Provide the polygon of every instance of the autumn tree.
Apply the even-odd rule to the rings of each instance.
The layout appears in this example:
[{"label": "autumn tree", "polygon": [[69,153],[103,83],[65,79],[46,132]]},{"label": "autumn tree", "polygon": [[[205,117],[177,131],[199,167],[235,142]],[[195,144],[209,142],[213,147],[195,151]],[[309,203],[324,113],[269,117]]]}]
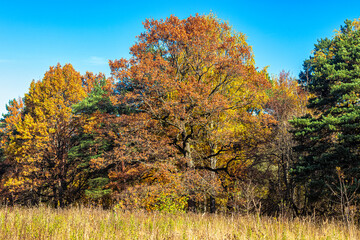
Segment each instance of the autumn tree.
[{"label": "autumn tree", "polygon": [[21,119],[21,112],[23,109],[23,103],[22,99],[14,100],[16,99],[8,101],[10,102],[6,106],[7,113],[3,115],[3,117],[0,121],[0,138],[1,168],[0,190],[1,192],[1,202],[6,203],[12,203],[11,195],[8,190],[9,189],[5,186],[6,180],[14,171],[15,163],[14,165],[6,155],[5,150],[9,145],[11,137],[16,130],[15,126],[10,123],[22,120]]},{"label": "autumn tree", "polygon": [[347,20],[341,28],[332,39],[321,39],[315,46],[313,56],[305,62],[304,66],[307,66],[307,79],[303,79],[312,96],[309,100],[308,106],[314,113],[293,120],[292,124],[295,128],[294,135],[298,143],[296,150],[301,153],[301,157],[293,169],[293,173],[297,180],[306,186],[306,199],[309,208],[315,206],[320,210],[327,211],[335,201],[325,201],[332,198],[330,186],[338,182],[338,169],[342,172],[345,181],[350,184],[355,184],[356,180],[360,177],[359,140],[360,129],[359,122],[359,89],[360,70],[359,65],[360,39],[359,22]]},{"label": "autumn tree", "polygon": [[257,159],[254,163],[254,170],[251,177],[252,182],[267,188],[268,195],[263,197],[263,205],[268,213],[289,211],[288,213],[294,212],[298,214],[298,197],[295,196],[298,190],[295,185],[293,177],[289,172],[298,158],[298,154],[294,152],[293,147],[295,146],[295,142],[290,131],[293,129],[288,121],[303,115],[309,111],[306,107],[308,95],[305,89],[298,83],[297,79],[291,77],[289,73],[282,71],[279,75],[271,77],[271,87],[268,91],[269,100],[266,105],[266,111],[273,116],[276,121],[272,129],[272,139],[266,144],[262,146],[261,150],[255,153]]},{"label": "autumn tree", "polygon": [[4,149],[7,160],[15,167],[14,173],[9,174],[4,185],[18,203],[36,203],[40,201],[49,202],[56,206],[63,206],[79,198],[81,192],[86,186],[86,176],[83,171],[82,159],[70,154],[72,148],[79,143],[78,135],[84,130],[85,119],[73,113],[72,106],[85,98],[86,94],[81,75],[69,64],[63,66],[59,65],[50,68],[41,81],[33,81],[30,86],[29,93],[25,94],[24,103],[13,100],[8,116],[5,120],[6,127],[4,131],[9,140]]},{"label": "autumn tree", "polygon": [[[174,16],[161,20],[146,20],[144,26],[146,31],[138,37],[138,41],[130,50],[132,57],[128,60],[124,59],[109,61],[113,76],[118,80],[118,91],[116,104],[131,111],[118,119],[124,123],[129,122],[130,126],[140,121],[139,128],[123,126],[126,130],[118,133],[125,142],[118,149],[118,164],[124,167],[128,161],[148,167],[154,162],[161,165],[170,172],[183,171],[189,176],[189,183],[200,174],[203,181],[217,183],[225,188],[229,186],[229,178],[238,178],[245,177],[245,170],[248,164],[248,154],[262,142],[266,142],[270,132],[269,123],[273,119],[262,111],[267,98],[265,91],[270,85],[263,72],[258,72],[254,65],[253,54],[244,34],[234,32],[229,26],[212,15],[206,16],[195,15],[182,20]],[[216,189],[207,191],[210,196],[216,196]],[[136,141],[133,133],[129,129],[136,130]],[[189,184],[189,190],[197,184]],[[196,188],[189,194],[196,194]],[[132,120],[123,121],[124,117]],[[157,171],[152,170],[153,177]]]}]

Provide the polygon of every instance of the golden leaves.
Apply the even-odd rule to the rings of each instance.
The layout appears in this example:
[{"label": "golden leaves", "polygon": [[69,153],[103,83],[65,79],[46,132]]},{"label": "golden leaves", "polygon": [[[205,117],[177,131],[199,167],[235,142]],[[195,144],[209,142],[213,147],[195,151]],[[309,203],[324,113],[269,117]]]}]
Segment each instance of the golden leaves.
[{"label": "golden leaves", "polygon": [[30,86],[29,93],[25,95],[24,103],[14,101],[9,108],[9,117],[6,118],[7,128],[15,130],[9,133],[9,143],[5,148],[5,153],[17,168],[18,180],[14,178],[10,177],[7,182],[7,186],[15,189],[20,187],[23,178],[37,179],[38,182],[52,182],[52,178],[61,177],[60,170],[66,162],[67,154],[71,146],[71,139],[76,132],[80,130],[79,123],[80,118],[74,118],[72,111],[72,105],[78,102],[84,98],[86,93],[82,86],[82,79],[80,74],[69,64],[62,67],[59,63],[56,67],[51,67],[42,80],[37,82],[33,81]]}]

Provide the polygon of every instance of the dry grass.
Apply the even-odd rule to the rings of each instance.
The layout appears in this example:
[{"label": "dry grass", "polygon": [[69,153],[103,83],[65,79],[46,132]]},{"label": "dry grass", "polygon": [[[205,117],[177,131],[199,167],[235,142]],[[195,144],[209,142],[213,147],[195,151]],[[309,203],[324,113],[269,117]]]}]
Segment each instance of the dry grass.
[{"label": "dry grass", "polygon": [[54,209],[43,207],[36,208],[4,207],[0,209],[0,239],[7,239],[114,239],[317,239],[360,239],[360,230],[355,226],[346,227],[342,222],[324,221],[316,223],[311,219],[295,219],[290,221],[284,218],[277,219],[268,217],[244,216],[235,215],[231,216],[204,214],[187,214],[183,213],[175,214],[135,212],[120,212],[86,208]]}]

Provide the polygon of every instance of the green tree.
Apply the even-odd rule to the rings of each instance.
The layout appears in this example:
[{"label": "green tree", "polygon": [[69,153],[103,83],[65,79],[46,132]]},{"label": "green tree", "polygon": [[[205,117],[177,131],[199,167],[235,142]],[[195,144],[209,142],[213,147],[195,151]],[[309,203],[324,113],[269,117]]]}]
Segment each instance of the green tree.
[{"label": "green tree", "polygon": [[357,26],[359,22],[347,20],[344,25],[332,39],[322,39],[315,44],[314,55],[304,62],[304,70],[300,76],[301,82],[309,91],[311,95],[307,106],[314,113],[290,121],[295,128],[294,136],[298,144],[295,149],[302,155],[291,171],[297,180],[305,185],[306,192],[306,202],[311,206],[326,210],[332,202],[324,201],[317,201],[329,196],[329,185],[337,181],[337,168],[342,170],[347,181],[351,182],[360,177],[360,156],[359,152],[360,136],[360,64],[360,32]]},{"label": "green tree", "polygon": [[81,101],[73,106],[73,113],[86,118],[90,124],[85,125],[86,127],[86,131],[82,131],[77,137],[78,145],[74,146],[69,152],[69,158],[74,159],[82,159],[81,166],[87,178],[87,187],[85,191],[86,201],[95,204],[100,204],[106,208],[110,202],[110,195],[112,191],[106,187],[110,181],[108,174],[108,170],[115,166],[111,164],[99,167],[93,165],[92,163],[105,154],[113,151],[113,145],[103,134],[107,132],[108,129],[104,128],[104,119],[113,117],[117,113],[117,109],[112,105],[110,98],[112,83],[101,74],[97,75],[87,73],[82,84],[87,87],[88,95]]}]

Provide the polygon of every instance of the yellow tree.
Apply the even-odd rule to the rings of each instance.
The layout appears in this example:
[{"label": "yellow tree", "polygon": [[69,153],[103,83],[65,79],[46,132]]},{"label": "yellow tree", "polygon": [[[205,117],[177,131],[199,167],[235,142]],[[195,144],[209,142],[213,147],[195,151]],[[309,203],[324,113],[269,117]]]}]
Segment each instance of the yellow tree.
[{"label": "yellow tree", "polygon": [[73,115],[72,106],[82,100],[87,95],[82,85],[82,77],[69,63],[63,67],[59,64],[55,67],[51,67],[42,80],[32,82],[29,91],[24,98],[24,105],[15,109],[20,103],[13,104],[14,109],[10,109],[9,117],[5,118],[8,142],[5,146],[5,156],[14,165],[16,170],[7,177],[5,185],[17,201],[36,203],[41,199],[45,201],[50,201],[57,206],[62,206],[75,198],[85,183],[79,167],[79,159],[69,157],[69,150],[78,143],[77,136],[82,129],[85,120],[81,117]]},{"label": "yellow tree", "polygon": [[[295,186],[290,170],[298,158],[297,154],[293,150],[295,144],[291,132],[292,128],[289,122],[292,118],[300,116],[308,112],[306,106],[308,97],[308,93],[298,84],[297,80],[291,77],[289,73],[283,71],[277,76],[271,78],[272,87],[268,90],[269,100],[266,105],[266,111],[273,116],[276,122],[273,128],[273,135],[271,141],[264,145],[262,149],[257,152],[255,160],[253,163],[254,169],[252,172],[252,183],[257,184],[262,187],[261,197],[267,199],[265,208],[271,209],[278,212],[280,207],[282,211],[297,211],[297,205],[295,197]],[[266,175],[266,181],[263,180]]]},{"label": "yellow tree", "polygon": [[0,122],[0,142],[1,160],[0,158],[1,164],[1,173],[2,171],[1,178],[0,186],[1,192],[1,199],[3,202],[7,202],[12,199],[5,186],[7,178],[12,174],[13,174],[16,169],[9,159],[6,157],[5,150],[7,148],[10,141],[10,137],[16,130],[15,126],[12,123],[21,121],[21,113],[23,109],[24,104],[21,98],[17,100],[10,100],[8,105],[6,106],[7,114],[2,116],[4,117]]}]

